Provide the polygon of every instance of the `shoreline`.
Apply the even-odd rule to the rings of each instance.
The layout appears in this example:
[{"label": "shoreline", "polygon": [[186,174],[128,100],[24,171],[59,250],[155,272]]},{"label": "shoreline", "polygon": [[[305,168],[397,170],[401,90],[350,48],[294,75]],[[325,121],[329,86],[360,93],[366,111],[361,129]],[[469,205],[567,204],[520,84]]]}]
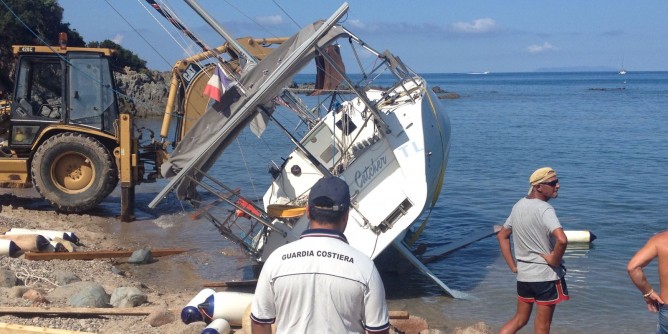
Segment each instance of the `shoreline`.
[{"label": "shoreline", "polygon": [[[73,307],[66,304],[66,300],[51,298],[49,294],[56,288],[56,273],[67,272],[74,274],[83,281],[91,281],[99,283],[109,295],[118,287],[135,287],[146,294],[147,302],[135,308],[149,311],[157,308],[173,310],[173,321],[159,327],[152,327],[146,320],[151,316],[101,316],[77,317],[0,315],[0,323],[15,324],[94,333],[200,333],[205,326],[202,321],[185,325],[180,320],[180,310],[201,289],[206,281],[195,269],[190,270],[181,264],[207,259],[196,259],[200,255],[184,253],[160,258],[155,262],[144,265],[131,265],[124,259],[62,260],[33,261],[20,258],[0,257],[0,269],[9,269],[22,278],[22,282],[41,293],[48,302],[33,302],[16,295],[18,288],[0,287],[0,300],[5,307],[61,307],[65,309]],[[15,189],[0,190],[0,231],[16,227],[72,231],[77,234],[85,246],[78,249],[83,251],[102,250],[122,250],[147,248],[164,248],[165,245],[153,245],[150,236],[139,234],[130,239],[122,237],[118,230],[124,228],[115,216],[99,216],[88,214],[65,214],[57,213],[35,195],[31,196],[29,190],[21,190],[17,197]],[[393,325],[404,330],[395,333],[411,333],[410,326],[421,328],[428,325],[430,330],[419,333],[491,333],[491,328],[483,327],[474,331],[473,327],[463,330],[479,322],[468,319],[453,319],[440,311],[436,305],[425,305],[420,296],[410,297],[388,295],[388,306],[391,311],[408,311],[412,320],[399,323],[393,320]],[[230,291],[253,292],[248,289],[230,289]],[[234,333],[244,333],[240,329]],[[180,245],[171,245],[176,249]]]}]

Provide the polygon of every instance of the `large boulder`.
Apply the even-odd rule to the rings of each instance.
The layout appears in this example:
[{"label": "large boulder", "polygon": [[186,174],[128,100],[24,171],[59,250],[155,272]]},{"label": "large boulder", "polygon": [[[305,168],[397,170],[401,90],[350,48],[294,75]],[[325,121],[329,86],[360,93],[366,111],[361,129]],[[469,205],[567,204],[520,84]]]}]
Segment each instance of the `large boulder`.
[{"label": "large boulder", "polygon": [[12,270],[4,269],[0,269],[0,287],[5,287],[10,288],[15,286],[18,284],[18,280],[15,274]]},{"label": "large boulder", "polygon": [[115,307],[119,307],[123,308],[128,307],[135,307],[147,302],[147,296],[144,292],[137,288],[133,287],[120,287],[115,289],[112,293],[110,300],[110,304]]},{"label": "large boulder", "polygon": [[136,72],[126,67],[123,74],[116,74],[115,78],[117,82],[118,89],[126,94],[127,98],[119,98],[119,104],[122,112],[133,112],[135,109],[137,117],[160,116],[164,114],[168,93],[168,85],[171,79],[171,72],[148,71]]},{"label": "large boulder", "polygon": [[62,286],[57,288],[49,294],[49,298],[53,300],[58,299],[65,300],[68,305],[76,307],[108,307],[109,305],[110,297],[101,285],[95,282],[87,282],[76,282]]}]

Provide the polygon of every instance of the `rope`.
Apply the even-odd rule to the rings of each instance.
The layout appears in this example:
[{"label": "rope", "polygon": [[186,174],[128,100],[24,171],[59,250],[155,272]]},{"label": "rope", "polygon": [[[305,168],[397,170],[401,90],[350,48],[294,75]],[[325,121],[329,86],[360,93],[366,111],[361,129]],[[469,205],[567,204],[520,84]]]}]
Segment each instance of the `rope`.
[{"label": "rope", "polygon": [[150,43],[148,41],[128,20],[126,20],[124,16],[107,0],[104,1],[121,17],[121,19],[127,24],[128,24],[132,29],[146,44],[162,58],[164,62],[170,66],[173,64],[170,64],[168,60],[160,54],[154,46]]},{"label": "rope", "polygon": [[31,273],[30,272],[27,268],[23,267],[19,268],[20,272],[14,273],[17,278],[23,281],[25,286],[30,286],[39,281],[43,281],[48,283],[54,286],[59,287],[59,285],[44,277],[38,276]]}]

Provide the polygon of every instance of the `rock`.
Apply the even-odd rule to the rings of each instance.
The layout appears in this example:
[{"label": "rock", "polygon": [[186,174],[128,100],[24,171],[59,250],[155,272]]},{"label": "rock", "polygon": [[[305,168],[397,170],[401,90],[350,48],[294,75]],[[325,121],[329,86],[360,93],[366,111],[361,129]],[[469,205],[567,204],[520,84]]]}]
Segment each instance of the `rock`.
[{"label": "rock", "polygon": [[35,304],[49,303],[49,302],[41,291],[33,289],[28,289],[22,296],[22,298],[31,301]]},{"label": "rock", "polygon": [[135,307],[141,305],[147,301],[147,295],[139,289],[134,287],[119,287],[114,290],[111,296],[110,300],[110,304],[115,307]]},{"label": "rock", "polygon": [[474,325],[463,328],[458,327],[454,329],[453,334],[489,334],[493,333],[492,328],[483,322],[479,322],[475,324]]},{"label": "rock", "polygon": [[391,326],[395,327],[399,332],[406,333],[421,333],[426,330],[428,332],[428,325],[426,321],[422,318],[410,315],[408,319],[391,319],[390,322]]},{"label": "rock", "polygon": [[0,287],[5,287],[10,288],[15,286],[18,284],[18,280],[14,272],[10,270],[6,269],[0,269]]},{"label": "rock", "polygon": [[175,320],[175,315],[165,307],[163,305],[162,307],[158,307],[151,312],[146,318],[146,322],[152,327],[159,327],[171,323]]},{"label": "rock", "polygon": [[112,266],[111,269],[112,273],[113,273],[120,276],[125,276],[125,272],[121,270],[114,266]]},{"label": "rock", "polygon": [[152,262],[153,260],[152,254],[150,250],[146,249],[141,249],[133,252],[128,261],[128,263],[139,264],[146,264]]},{"label": "rock", "polygon": [[60,270],[55,270],[54,273],[55,278],[58,285],[63,286],[72,283],[76,282],[80,282],[81,280],[77,275],[71,272]]},{"label": "rock", "polygon": [[123,92],[130,98],[121,98],[118,100],[121,111],[128,112],[135,110],[138,117],[144,117],[164,114],[168,93],[168,88],[171,77],[171,71],[163,72],[149,70],[140,72],[133,71],[126,67],[122,74],[116,76],[118,89]]},{"label": "rock", "polygon": [[30,287],[18,285],[13,287],[7,292],[8,297],[13,298],[22,298],[22,297],[26,291],[30,290]]},{"label": "rock", "polygon": [[439,94],[436,96],[440,99],[458,99],[461,97],[458,93],[450,92],[445,92],[441,94]]},{"label": "rock", "polygon": [[101,285],[95,282],[76,282],[57,288],[49,294],[49,298],[56,299],[66,300],[68,305],[78,307],[108,307],[110,297]]}]

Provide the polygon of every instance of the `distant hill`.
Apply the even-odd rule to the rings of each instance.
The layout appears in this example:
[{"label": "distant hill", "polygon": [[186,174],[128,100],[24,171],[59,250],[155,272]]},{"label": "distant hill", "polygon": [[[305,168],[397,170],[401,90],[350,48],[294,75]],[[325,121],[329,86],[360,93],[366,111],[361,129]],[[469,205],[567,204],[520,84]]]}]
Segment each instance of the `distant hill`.
[{"label": "distant hill", "polygon": [[620,69],[606,66],[574,66],[572,67],[549,67],[539,68],[534,71],[536,72],[616,72]]}]

